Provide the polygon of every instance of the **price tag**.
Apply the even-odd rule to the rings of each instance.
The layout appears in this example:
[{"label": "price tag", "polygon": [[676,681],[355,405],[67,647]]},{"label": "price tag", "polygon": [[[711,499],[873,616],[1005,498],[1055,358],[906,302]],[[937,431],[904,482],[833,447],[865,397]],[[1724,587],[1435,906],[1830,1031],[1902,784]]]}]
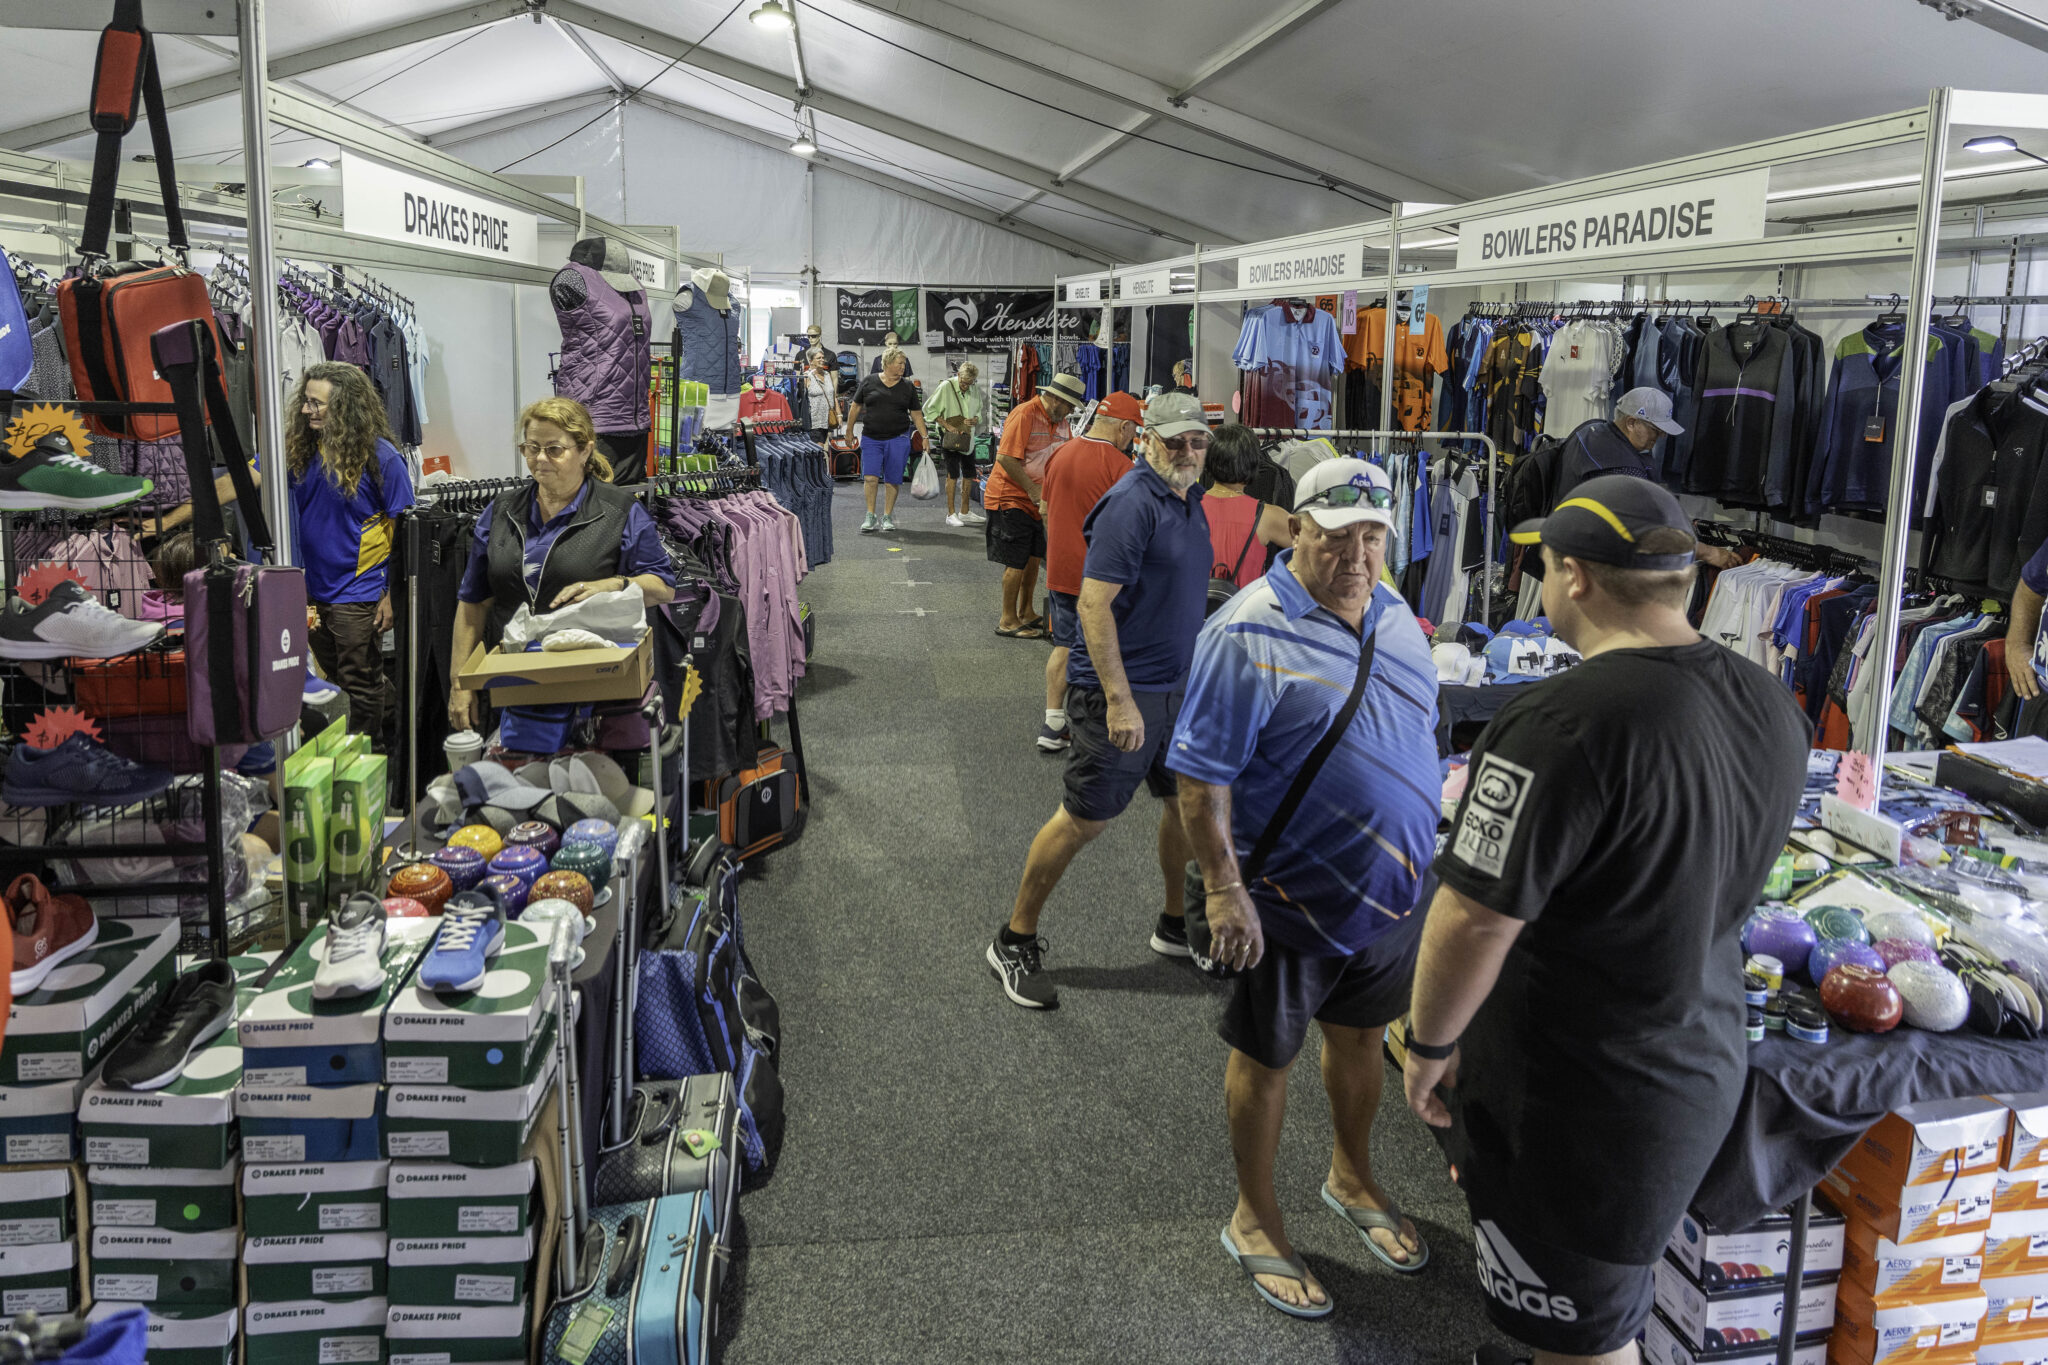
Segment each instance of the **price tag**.
[{"label": "price tag", "polygon": [[1348,336],[1356,334],[1358,327],[1358,295],[1356,290],[1346,290],[1342,296],[1342,334]]},{"label": "price tag", "polygon": [[1998,489],[1993,486],[1985,486],[1980,491],[1981,505],[1986,508],[1996,508],[1998,501]]},{"label": "price tag", "polygon": [[1885,419],[1881,413],[1873,413],[1866,421],[1864,427],[1864,438],[1866,442],[1881,442],[1885,439],[1886,423]]},{"label": "price tag", "polygon": [[518,1283],[517,1277],[458,1273],[453,1296],[459,1302],[512,1303],[517,1299]]}]

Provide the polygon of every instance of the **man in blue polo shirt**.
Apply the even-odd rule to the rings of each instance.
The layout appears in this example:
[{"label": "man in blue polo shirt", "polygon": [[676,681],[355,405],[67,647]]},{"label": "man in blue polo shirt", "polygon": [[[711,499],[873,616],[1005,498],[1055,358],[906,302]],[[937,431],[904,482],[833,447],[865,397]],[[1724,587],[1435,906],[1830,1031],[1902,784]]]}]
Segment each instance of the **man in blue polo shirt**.
[{"label": "man in blue polo shirt", "polygon": [[1011,1002],[1030,1009],[1055,1007],[1058,994],[1043,969],[1038,923],[1044,904],[1073,858],[1127,806],[1142,781],[1163,803],[1158,845],[1166,903],[1150,942],[1155,952],[1187,958],[1180,870],[1188,856],[1171,774],[1162,760],[1177,719],[1195,639],[1202,627],[1212,555],[1200,481],[1210,433],[1199,402],[1187,394],[1163,394],[1145,406],[1144,460],[1100,497],[1082,524],[1088,546],[1076,608],[1082,637],[1068,658],[1066,708],[1071,735],[1061,804],[1032,842],[1009,920],[987,948],[985,958]]},{"label": "man in blue polo shirt", "polygon": [[1313,1018],[1323,1034],[1321,1068],[1336,1137],[1322,1199],[1376,1258],[1398,1272],[1420,1271],[1429,1252],[1370,1170],[1370,1135],[1382,1088],[1381,1031],[1407,1011],[1422,917],[1415,913],[1434,849],[1440,794],[1435,737],[1437,675],[1427,639],[1402,598],[1380,582],[1394,519],[1394,492],[1385,472],[1362,460],[1334,459],[1318,464],[1296,488],[1292,549],[1209,619],[1200,637],[1167,765],[1178,777],[1182,820],[1201,876],[1213,961],[1240,973],[1219,1032],[1232,1049],[1226,1071],[1227,1110],[1239,1188],[1237,1208],[1221,1239],[1267,1303],[1296,1317],[1325,1317],[1333,1305],[1286,1239],[1272,1181],[1289,1071]]}]

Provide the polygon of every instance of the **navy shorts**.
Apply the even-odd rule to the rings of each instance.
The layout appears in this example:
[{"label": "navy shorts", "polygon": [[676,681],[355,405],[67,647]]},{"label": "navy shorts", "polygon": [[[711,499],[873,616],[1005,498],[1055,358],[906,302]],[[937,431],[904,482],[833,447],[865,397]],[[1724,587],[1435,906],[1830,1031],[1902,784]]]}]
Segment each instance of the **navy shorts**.
[{"label": "navy shorts", "polygon": [[1127,807],[1142,782],[1157,797],[1170,801],[1177,795],[1177,780],[1164,764],[1182,702],[1182,693],[1138,692],[1133,694],[1144,724],[1144,741],[1136,751],[1119,750],[1110,740],[1106,721],[1107,695],[1099,689],[1069,686],[1064,697],[1072,741],[1063,778],[1063,807],[1073,818],[1094,821],[1111,821]]},{"label": "navy shorts", "polygon": [[909,456],[913,433],[908,431],[897,437],[885,440],[863,435],[861,447],[861,468],[863,477],[878,478],[885,484],[900,485],[903,480]]},{"label": "navy shorts", "polygon": [[1654,1301],[1653,1267],[1624,1265],[1597,1260],[1535,1239],[1476,1199],[1470,1201],[1478,1273],[1490,1321],[1507,1337],[1542,1351],[1575,1356],[1599,1356],[1615,1350],[1634,1339],[1648,1321]]},{"label": "navy shorts", "polygon": [[1054,646],[1072,649],[1081,645],[1082,637],[1077,611],[1077,596],[1050,590],[1048,596],[1048,614],[1051,639]]},{"label": "navy shorts", "polygon": [[1267,933],[1260,963],[1235,977],[1235,989],[1217,1031],[1226,1043],[1269,1069],[1285,1069],[1302,1047],[1311,1020],[1350,1028],[1371,1029],[1385,1026],[1408,1013],[1424,914],[1419,910],[1351,956],[1307,955],[1280,943]]},{"label": "navy shorts", "polygon": [[1014,506],[987,510],[985,537],[987,559],[1008,569],[1024,570],[1035,560],[1042,560],[1047,549],[1043,523],[1034,515]]}]

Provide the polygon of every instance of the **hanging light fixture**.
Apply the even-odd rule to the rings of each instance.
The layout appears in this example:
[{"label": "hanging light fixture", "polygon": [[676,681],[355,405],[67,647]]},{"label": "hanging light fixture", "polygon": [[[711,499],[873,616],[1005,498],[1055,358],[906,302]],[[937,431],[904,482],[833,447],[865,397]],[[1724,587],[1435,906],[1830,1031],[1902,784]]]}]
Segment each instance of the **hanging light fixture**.
[{"label": "hanging light fixture", "polygon": [[800,129],[789,149],[793,154],[804,157],[810,157],[817,153],[818,147],[807,131]]},{"label": "hanging light fixture", "polygon": [[790,29],[794,21],[791,12],[778,0],[765,0],[764,4],[750,12],[748,20],[755,25],[771,31],[780,31]]},{"label": "hanging light fixture", "polygon": [[332,169],[331,161],[321,157],[312,157],[301,163],[302,168],[318,170]]}]

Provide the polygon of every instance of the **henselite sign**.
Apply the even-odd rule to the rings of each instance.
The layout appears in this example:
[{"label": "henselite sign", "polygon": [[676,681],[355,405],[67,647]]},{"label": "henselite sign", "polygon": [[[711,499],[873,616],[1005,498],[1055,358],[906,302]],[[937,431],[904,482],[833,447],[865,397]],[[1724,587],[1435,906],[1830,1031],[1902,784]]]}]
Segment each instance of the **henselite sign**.
[{"label": "henselite sign", "polygon": [[435,249],[531,265],[540,265],[537,216],[468,190],[456,188],[352,153],[341,158],[344,226],[351,233]]},{"label": "henselite sign", "polygon": [[1769,173],[1760,169],[1648,189],[1626,191],[1543,208],[1465,220],[1458,225],[1458,269],[1463,270],[1502,265],[1566,262],[1630,252],[1665,250],[1757,240],[1764,236]]},{"label": "henselite sign", "polygon": [[1167,296],[1171,291],[1171,268],[1161,267],[1151,270],[1120,272],[1116,275],[1120,299],[1124,301],[1136,301]]}]

